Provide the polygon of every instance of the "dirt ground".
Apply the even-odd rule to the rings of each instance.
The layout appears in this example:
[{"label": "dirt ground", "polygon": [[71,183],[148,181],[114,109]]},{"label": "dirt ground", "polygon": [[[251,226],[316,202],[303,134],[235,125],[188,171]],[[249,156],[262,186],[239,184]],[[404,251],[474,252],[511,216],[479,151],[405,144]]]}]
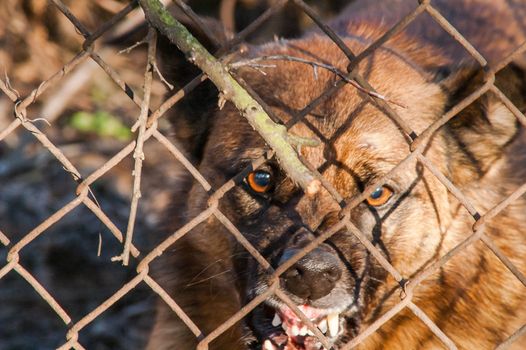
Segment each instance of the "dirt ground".
[{"label": "dirt ground", "polygon": [[[75,323],[112,295],[125,283],[135,276],[136,258],[126,267],[110,259],[122,253],[122,246],[90,210],[81,205],[45,231],[20,251],[20,263],[61,305]],[[100,67],[88,59],[37,99],[28,110],[28,116],[79,170],[84,178],[116,154],[136,136],[128,131],[139,115],[139,108],[117,87]],[[0,232],[11,241],[7,246],[0,244],[0,269],[5,266],[8,251],[28,233],[74,198],[77,184],[47,149],[26,129],[19,127],[0,142]],[[48,0],[1,0],[0,5],[0,78],[23,98],[81,51],[83,39],[64,15]],[[68,328],[26,280],[12,270],[0,279],[0,350],[53,349],[65,343]],[[156,296],[146,285],[141,284],[81,331],[79,341],[87,349],[143,349],[153,319]],[[157,230],[162,210],[166,205],[180,167],[164,147],[151,139],[146,143],[141,198],[135,228],[134,242],[144,257],[166,234]],[[143,14],[136,9],[97,42],[95,49],[109,65],[115,69],[134,91],[140,94],[146,58],[145,45],[123,54],[118,52],[141,39],[141,31],[130,30],[139,26]],[[100,207],[122,232],[126,231],[131,202],[133,158],[129,156],[91,186],[93,195]],[[88,29],[93,31],[127,4],[127,0],[70,0],[64,2]],[[249,39],[254,42],[269,40],[274,35],[295,35],[310,24],[304,17],[298,16],[293,26],[289,14],[285,13],[278,16]],[[239,0],[235,26],[239,30],[265,9],[267,1]],[[12,101],[0,90],[0,133],[14,120]],[[218,17],[220,1],[189,1],[196,12]],[[310,1],[327,16],[349,1]],[[157,77],[153,87],[152,111],[160,104],[167,89]],[[103,127],[81,127],[78,120],[94,124],[99,116]],[[171,134],[169,126],[161,119],[160,128],[165,135]],[[119,132],[106,132],[112,124]]]}]

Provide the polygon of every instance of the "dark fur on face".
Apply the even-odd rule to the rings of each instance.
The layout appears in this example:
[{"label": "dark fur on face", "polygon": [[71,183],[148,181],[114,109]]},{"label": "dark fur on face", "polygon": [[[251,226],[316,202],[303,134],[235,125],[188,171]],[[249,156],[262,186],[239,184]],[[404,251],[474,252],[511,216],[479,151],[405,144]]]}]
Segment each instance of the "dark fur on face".
[{"label": "dark fur on face", "polygon": [[[218,208],[275,269],[340,221],[341,207],[325,189],[313,196],[304,195],[272,158],[255,170],[248,166],[270,150],[231,104],[217,108],[217,90],[208,83],[187,97],[171,112],[177,139],[199,166],[200,171],[215,189],[244,170],[236,186],[222,198]],[[283,291],[324,332],[337,348],[346,343],[400,301],[400,286],[380,265],[353,233],[343,227],[286,271],[279,280]],[[473,218],[435,177],[414,159],[393,173],[382,187],[391,195],[381,206],[363,202],[349,212],[351,221],[407,280],[458,245],[472,232]],[[526,321],[526,289],[481,242],[469,246],[416,288],[413,300],[461,349],[487,349],[504,340]],[[407,107],[392,107],[418,135],[447,110],[483,83],[484,76],[429,18],[423,16],[360,63],[358,70],[378,92]],[[360,193],[364,187],[390,172],[409,155],[409,140],[374,102],[348,84],[318,105],[311,113],[290,128],[290,133],[319,140],[321,146],[301,149],[302,155],[346,200]],[[158,260],[159,282],[205,334],[210,333],[242,307],[269,287],[269,274],[234,238],[214,215],[187,234]],[[524,134],[512,113],[491,93],[486,93],[433,135],[424,155],[473,202],[478,212],[482,214],[502,200],[525,179]],[[236,73],[270,106],[272,113],[285,123],[339,79],[332,72],[285,60],[265,62],[275,66],[261,71],[245,66]],[[282,301],[273,296],[213,342],[212,349],[321,349],[321,345]],[[436,4],[491,62],[497,62],[524,39],[515,21],[494,22],[513,11],[501,0],[493,3],[471,0],[458,7],[444,0]],[[376,6],[358,1],[332,23],[352,51],[360,52],[380,36],[409,5],[395,0]],[[404,309],[361,344],[360,349],[430,349],[442,346],[428,328],[409,311]],[[485,232],[522,272],[526,272],[526,204],[523,197],[486,224]],[[249,49],[243,58],[273,55],[287,55],[330,64],[344,71],[349,62],[343,53],[324,34],[312,32],[297,40],[280,41]],[[198,341],[167,306],[161,302],[149,349],[194,349]],[[181,189],[168,212],[168,229],[177,229],[208,207],[208,194],[200,185],[183,176]],[[513,63],[498,74],[495,83],[520,109],[524,108],[524,71]],[[250,187],[247,175],[259,170],[271,178],[270,188],[261,194]],[[162,47],[170,68],[184,69],[181,62],[166,54],[175,48]],[[490,38],[499,28],[509,40],[498,44]],[[466,11],[479,19],[477,24],[465,20]]]}]

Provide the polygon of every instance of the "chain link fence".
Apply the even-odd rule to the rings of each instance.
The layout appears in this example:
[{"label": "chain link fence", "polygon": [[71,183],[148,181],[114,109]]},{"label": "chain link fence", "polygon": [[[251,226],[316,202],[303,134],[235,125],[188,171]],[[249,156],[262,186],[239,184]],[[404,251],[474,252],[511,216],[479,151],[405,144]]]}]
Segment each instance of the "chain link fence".
[{"label": "chain link fence", "polygon": [[[319,174],[315,174],[341,208],[343,214],[341,220],[288,261],[275,269],[218,208],[223,196],[242,181],[246,170],[215,190],[183,153],[158,126],[167,111],[207,78],[203,73],[195,77],[189,84],[166,99],[155,109],[151,108],[150,98],[156,65],[155,61],[156,39],[152,28],[146,40],[149,48],[142,92],[138,94],[106,60],[101,53],[106,47],[95,47],[101,37],[123,23],[134,22],[139,12],[137,0],[122,7],[110,20],[94,30],[89,30],[61,0],[49,0],[50,4],[70,21],[83,40],[82,49],[54,75],[43,81],[25,96],[20,96],[8,79],[9,71],[0,82],[0,90],[11,101],[12,121],[0,131],[0,142],[15,134],[31,135],[58,161],[57,166],[73,178],[76,184],[75,197],[16,241],[8,230],[0,231],[0,242],[6,249],[6,259],[0,269],[0,281],[9,275],[17,274],[31,286],[48,306],[62,321],[66,335],[59,349],[85,349],[80,339],[84,330],[130,293],[139,288],[159,296],[200,340],[198,349],[207,349],[209,344],[273,295],[288,305],[319,339],[325,348],[331,348],[330,342],[279,287],[279,277],[296,262],[341,229],[346,229],[358,239],[378,262],[400,285],[400,302],[340,349],[349,349],[356,346],[404,309],[408,309],[425,324],[448,349],[456,349],[456,345],[424,311],[413,301],[413,291],[440,267],[471,245],[482,241],[525,287],[526,277],[484,232],[485,223],[500,213],[526,192],[526,182],[515,190],[503,201],[486,212],[478,212],[468,198],[424,154],[430,136],[461,111],[486,93],[491,92],[513,113],[522,125],[526,127],[526,117],[495,84],[495,75],[526,50],[526,43],[518,47],[505,59],[489,67],[487,60],[448,22],[429,0],[416,1],[414,9],[360,54],[355,54],[309,5],[301,0],[273,1],[266,11],[232,39],[217,55],[227,54],[286,6],[293,6],[311,18],[323,33],[332,39],[351,62],[344,77],[295,115],[287,127],[299,122],[328,97],[350,81],[373,93],[368,96],[403,130],[410,142],[410,154],[388,174],[365,187],[358,196],[346,200]],[[424,131],[418,134],[395,111],[355,70],[358,64],[420,16],[429,15],[466,50],[480,66],[486,69],[485,83],[452,107]],[[385,258],[383,254],[351,220],[349,213],[387,179],[415,159],[439,180],[473,217],[473,231],[456,247],[408,280]],[[191,230],[211,217],[215,217],[262,267],[271,272],[274,283],[264,292],[244,306],[226,322],[211,333],[205,334],[150,274],[150,264]],[[83,206],[90,210],[123,247],[123,253],[113,259],[137,266],[133,276],[112,295],[81,317],[73,317],[21,261],[20,255],[25,251],[32,249],[30,245],[75,209]],[[83,175],[60,147],[53,142],[40,119],[28,112],[31,106],[42,99],[47,90],[61,85],[85,62],[90,60],[96,63],[140,110],[140,116],[131,128],[136,138],[88,175]],[[141,196],[141,177],[144,159],[150,156],[144,150],[145,144],[154,142],[163,146],[194,178],[209,194],[209,207],[153,248],[142,252],[135,245],[134,233]],[[119,227],[102,208],[91,189],[112,169],[129,157],[133,157],[133,181],[128,222]],[[525,324],[501,344],[494,345],[503,350],[526,333]],[[177,6],[200,26],[199,18],[184,2],[175,0]],[[266,161],[266,156],[251,163],[251,169],[255,169]],[[224,0],[223,15],[228,18],[227,10],[235,2]]]}]

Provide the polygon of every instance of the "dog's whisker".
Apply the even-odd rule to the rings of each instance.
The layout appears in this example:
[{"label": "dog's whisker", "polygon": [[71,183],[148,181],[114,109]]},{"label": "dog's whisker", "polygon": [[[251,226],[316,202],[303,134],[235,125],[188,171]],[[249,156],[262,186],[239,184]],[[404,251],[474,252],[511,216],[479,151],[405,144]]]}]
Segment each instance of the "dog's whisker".
[{"label": "dog's whisker", "polygon": [[193,286],[198,284],[203,283],[210,280],[218,277],[228,273],[232,270],[231,269],[227,269],[229,270],[226,270],[216,274],[200,280],[186,284],[186,288],[187,287]]}]

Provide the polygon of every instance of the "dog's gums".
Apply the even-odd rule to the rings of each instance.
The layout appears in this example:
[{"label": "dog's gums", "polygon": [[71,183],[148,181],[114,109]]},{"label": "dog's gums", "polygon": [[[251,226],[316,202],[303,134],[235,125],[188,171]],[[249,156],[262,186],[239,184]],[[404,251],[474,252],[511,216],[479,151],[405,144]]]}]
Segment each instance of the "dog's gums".
[{"label": "dog's gums", "polygon": [[[322,345],[312,332],[294,312],[287,307],[276,309],[271,325],[277,329],[268,338],[263,341],[263,349],[267,350],[288,349],[301,349],[314,350],[323,349]],[[297,306],[305,316],[324,334],[330,339],[335,339],[338,335],[340,331],[340,321],[339,314],[334,312],[328,313],[324,310],[320,310],[304,305]]]}]

